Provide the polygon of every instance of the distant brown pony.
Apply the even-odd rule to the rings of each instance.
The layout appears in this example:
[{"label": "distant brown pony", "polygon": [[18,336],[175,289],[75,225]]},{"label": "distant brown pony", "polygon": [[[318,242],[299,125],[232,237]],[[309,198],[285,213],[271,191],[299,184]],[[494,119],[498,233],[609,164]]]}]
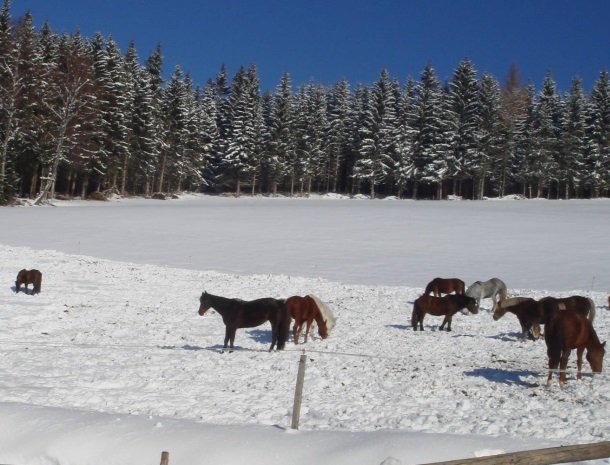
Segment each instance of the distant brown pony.
[{"label": "distant brown pony", "polygon": [[294,321],[293,330],[293,336],[294,344],[298,344],[299,338],[304,325],[305,325],[304,344],[308,339],[308,335],[313,322],[315,319],[318,329],[318,333],[322,339],[326,339],[329,334],[327,323],[324,319],[315,299],[310,294],[303,297],[299,296],[293,296],[286,299],[286,305],[289,314]]},{"label": "distant brown pony", "polygon": [[496,309],[493,315],[494,320],[498,320],[508,311],[516,315],[521,326],[522,334],[522,338],[536,338],[533,333],[540,333],[539,325],[544,324],[557,313],[565,310],[581,314],[588,318],[590,322],[593,322],[596,314],[594,302],[590,298],[579,296],[572,296],[563,298],[545,297],[539,300],[526,297],[514,297],[498,302]]},{"label": "distant brown pony", "polygon": [[41,288],[42,274],[39,270],[33,269],[29,270],[23,269],[18,272],[15,284],[16,290],[15,292],[18,293],[22,284],[25,286],[25,293],[28,294],[28,285],[33,283],[33,288],[31,292],[32,295],[41,292]]},{"label": "distant brown pony", "polygon": [[277,346],[277,350],[283,350],[289,333],[290,320],[284,300],[269,298],[263,298],[250,301],[221,297],[203,291],[200,300],[199,315],[203,316],[209,308],[214,308],[222,317],[225,327],[224,349],[229,346],[232,351],[237,328],[246,328],[259,326],[268,321],[272,324],[272,340],[269,352]]},{"label": "distant brown pony", "polygon": [[411,323],[413,330],[417,330],[418,324],[420,330],[423,331],[423,319],[427,313],[436,316],[444,316],[445,317],[439,329],[442,330],[447,323],[447,331],[451,331],[451,323],[453,315],[459,311],[467,309],[472,313],[478,313],[476,299],[461,294],[455,295],[451,294],[443,297],[437,297],[424,295],[415,300],[412,314]]},{"label": "distant brown pony", "polygon": [[435,297],[439,297],[443,294],[451,294],[453,291],[456,294],[465,294],[465,284],[462,280],[455,278],[441,278],[437,277],[432,280],[426,287],[424,293],[427,297],[431,292]]},{"label": "distant brown pony", "polygon": [[547,381],[547,386],[551,384],[553,370],[560,369],[559,378],[560,386],[566,383],[566,370],[570,354],[573,348],[577,350],[577,379],[581,379],[582,363],[582,356],[585,349],[587,350],[586,358],[590,365],[593,372],[599,373],[602,371],[603,359],[605,352],[605,342],[601,343],[591,323],[583,314],[569,311],[555,313],[547,322],[545,326],[545,340],[547,347],[549,373]]}]

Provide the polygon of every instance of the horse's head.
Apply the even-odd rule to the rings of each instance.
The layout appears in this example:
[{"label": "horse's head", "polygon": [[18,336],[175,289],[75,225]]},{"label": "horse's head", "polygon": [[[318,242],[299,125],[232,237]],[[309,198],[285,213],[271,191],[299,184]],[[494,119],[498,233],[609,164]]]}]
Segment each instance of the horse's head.
[{"label": "horse's head", "polygon": [[497,302],[495,310],[493,314],[493,319],[496,321],[500,319],[506,312],[506,308],[503,308],[502,303],[504,302],[501,300]]},{"label": "horse's head", "polygon": [[600,345],[594,348],[587,348],[586,358],[590,365],[593,372],[600,373],[602,372],[603,358],[605,354],[605,349],[606,341]]},{"label": "horse's head", "polygon": [[201,296],[200,299],[200,306],[198,312],[200,316],[203,316],[211,306],[211,305],[208,293],[204,291]]},{"label": "horse's head", "polygon": [[322,320],[317,324],[318,328],[318,332],[319,336],[323,339],[325,339],[328,337],[329,333],[328,329],[327,322],[326,320]]},{"label": "horse's head", "polygon": [[478,312],[478,308],[476,300],[474,298],[467,296],[467,303],[466,307],[470,313],[475,314],[479,313]]}]

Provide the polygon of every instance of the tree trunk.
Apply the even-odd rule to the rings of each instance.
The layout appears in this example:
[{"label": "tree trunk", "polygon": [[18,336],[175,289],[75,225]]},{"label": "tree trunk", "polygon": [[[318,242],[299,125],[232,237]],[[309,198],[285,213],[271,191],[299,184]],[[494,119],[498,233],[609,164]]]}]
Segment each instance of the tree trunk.
[{"label": "tree trunk", "polygon": [[159,175],[158,187],[157,191],[162,193],[162,190],[164,178],[166,166],[166,155],[164,155],[162,159],[161,167]]}]

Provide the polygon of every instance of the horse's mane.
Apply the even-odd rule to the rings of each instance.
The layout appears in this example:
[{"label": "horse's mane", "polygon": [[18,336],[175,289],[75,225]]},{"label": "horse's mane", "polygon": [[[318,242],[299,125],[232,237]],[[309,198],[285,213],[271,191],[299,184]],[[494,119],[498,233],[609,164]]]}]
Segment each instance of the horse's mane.
[{"label": "horse's mane", "polygon": [[502,301],[502,307],[505,308],[512,306],[517,305],[521,303],[532,299],[528,297],[510,297],[512,298],[507,298]]},{"label": "horse's mane", "polygon": [[323,319],[326,323],[328,333],[330,333],[336,323],[336,318],[333,313],[329,306],[316,296],[312,294],[308,295],[313,299],[317,306],[321,314]]},{"label": "horse's mane", "polygon": [[591,298],[587,298],[587,299],[589,303],[589,308],[588,319],[592,324],[594,320],[596,315],[596,307],[594,302]]}]

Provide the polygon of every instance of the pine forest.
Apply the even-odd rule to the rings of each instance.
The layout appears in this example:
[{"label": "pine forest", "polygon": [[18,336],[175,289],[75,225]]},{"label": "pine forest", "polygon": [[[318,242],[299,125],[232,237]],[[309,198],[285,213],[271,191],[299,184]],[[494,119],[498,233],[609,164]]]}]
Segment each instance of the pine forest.
[{"label": "pine forest", "polygon": [[256,65],[240,68],[231,77],[224,66],[202,86],[177,66],[165,80],[161,45],[143,62],[132,43],[123,54],[111,37],[55,34],[47,22],[37,31],[30,13],[18,19],[11,18],[9,0],[4,0],[0,15],[0,205],[24,196],[38,203],[54,198],[102,198],[110,194],[152,196],[188,191],[224,194],[307,195],[313,192],[421,199],[442,199],[452,195],[475,200],[512,194],[557,199],[607,197],[610,193],[610,84],[607,70],[601,70],[590,91],[585,91],[577,76],[566,91],[560,92],[549,72],[538,90],[532,83],[521,84],[517,65],[510,66],[503,84],[490,74],[479,76],[473,63],[464,57],[446,83],[439,80],[431,63],[425,66],[418,77],[399,81],[383,68],[372,85],[350,84],[345,79],[327,87],[313,82],[293,86],[289,72],[279,77],[275,90],[261,93]]}]

